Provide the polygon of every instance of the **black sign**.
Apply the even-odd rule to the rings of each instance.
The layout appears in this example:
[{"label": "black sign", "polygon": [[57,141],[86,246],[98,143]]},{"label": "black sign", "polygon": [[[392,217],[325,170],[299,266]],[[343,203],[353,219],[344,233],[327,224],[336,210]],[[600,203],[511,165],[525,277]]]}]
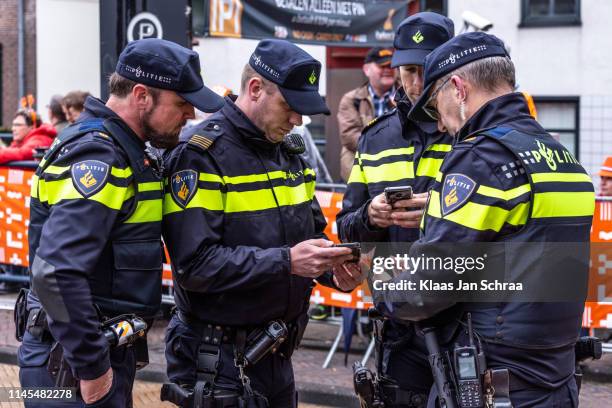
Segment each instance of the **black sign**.
[{"label": "black sign", "polygon": [[186,47],[190,47],[190,35],[191,17],[190,6],[191,0],[173,0],[170,8],[167,0],[105,0],[100,2],[101,95],[103,100],[108,99],[108,90],[107,83],[109,75],[114,72],[119,54],[126,44],[130,41],[146,38],[161,38],[175,42]]},{"label": "black sign", "polygon": [[298,42],[318,44],[356,46],[373,46],[378,45],[387,46],[392,43],[395,28],[408,14],[408,1],[376,0],[346,1],[342,0],[209,0],[204,2],[203,28],[198,26],[198,14],[195,18],[195,31],[206,35],[220,37],[254,38],[256,39],[273,37]]}]

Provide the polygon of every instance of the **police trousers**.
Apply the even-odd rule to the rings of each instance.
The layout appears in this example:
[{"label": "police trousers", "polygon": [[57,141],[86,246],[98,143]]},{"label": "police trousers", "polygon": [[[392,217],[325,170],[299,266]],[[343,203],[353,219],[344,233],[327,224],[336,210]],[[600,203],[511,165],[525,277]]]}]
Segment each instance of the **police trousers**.
[{"label": "police trousers", "polygon": [[[291,361],[276,354],[269,354],[253,366],[248,366],[245,371],[250,380],[252,389],[267,398],[271,408],[297,408],[297,394],[295,389],[294,376]],[[196,370],[198,351],[202,338],[195,328],[191,327],[182,321],[174,313],[168,326],[165,339],[166,345],[167,374],[170,381],[176,383],[194,385],[197,380]],[[220,354],[216,378],[214,384],[216,388],[234,391],[238,394],[242,394],[241,382],[239,378],[239,372],[234,363],[234,345],[225,343],[220,346]]]},{"label": "police trousers", "polygon": [[[427,358],[428,354],[423,337],[415,334],[415,330],[413,326],[394,323],[389,320],[385,320],[383,330],[383,343],[378,349],[377,357],[381,363],[376,365],[381,368],[383,376],[395,382],[401,389],[421,394],[428,395],[433,382],[430,365]],[[404,407],[401,405],[394,405],[393,407]]]},{"label": "police trousers", "polygon": [[[113,371],[113,381],[110,391],[100,400],[92,404],[86,404],[78,395],[76,401],[70,402],[64,402],[49,400],[37,402],[29,401],[25,403],[25,408],[132,408],[132,390],[136,369],[136,359],[133,347],[125,347],[111,348],[110,353],[111,366]],[[52,340],[39,340],[26,331],[18,353],[18,362],[20,369],[19,375],[21,387],[54,387],[54,382],[47,370],[47,364],[52,345]]]}]

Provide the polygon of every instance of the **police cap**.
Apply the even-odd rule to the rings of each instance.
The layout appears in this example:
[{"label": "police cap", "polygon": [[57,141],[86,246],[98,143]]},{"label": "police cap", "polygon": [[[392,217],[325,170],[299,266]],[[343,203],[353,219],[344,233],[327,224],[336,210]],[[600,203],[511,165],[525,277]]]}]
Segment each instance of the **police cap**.
[{"label": "police cap", "polygon": [[276,84],[287,103],[293,111],[303,115],[307,115],[323,113],[329,115],[330,111],[322,97],[318,92],[321,67],[321,63],[299,47],[288,41],[275,39],[267,39],[260,41],[248,62],[252,68],[266,79]]},{"label": "police cap", "polygon": [[421,12],[413,15],[403,20],[397,28],[394,39],[394,45],[395,51],[391,63],[392,67],[396,67],[404,65],[423,65],[425,57],[436,48],[455,36],[454,35],[454,23],[448,18],[440,14],[431,12]]},{"label": "police cap", "polygon": [[199,57],[197,53],[170,41],[159,39],[150,38],[129,42],[120,55],[115,71],[120,75],[135,82],[157,88],[175,91],[178,95],[198,109],[205,112],[215,112],[223,106],[223,99],[204,85],[200,72],[201,71]]},{"label": "police cap", "polygon": [[425,58],[424,67],[424,89],[422,94],[409,113],[409,117],[413,120],[426,121],[430,122],[434,120],[428,116],[423,109],[429,99],[433,84],[439,79],[465,65],[477,60],[495,56],[509,56],[503,42],[498,38],[492,35],[481,32],[470,32],[455,37],[434,50]]}]

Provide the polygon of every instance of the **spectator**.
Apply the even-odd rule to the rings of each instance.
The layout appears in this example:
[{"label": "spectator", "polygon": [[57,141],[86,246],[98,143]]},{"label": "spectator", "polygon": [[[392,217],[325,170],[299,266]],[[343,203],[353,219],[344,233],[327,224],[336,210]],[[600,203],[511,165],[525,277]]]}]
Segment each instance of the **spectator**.
[{"label": "spectator", "polygon": [[67,120],[66,115],[63,110],[62,103],[63,97],[60,95],[53,95],[47,107],[49,120],[51,124],[55,129],[59,133],[69,124]]},{"label": "spectator", "polygon": [[56,130],[49,124],[41,124],[39,117],[35,111],[27,109],[17,111],[12,123],[12,128],[13,140],[10,146],[0,149],[0,165],[12,161],[33,160],[34,148],[45,148],[50,146],[54,138],[57,134]]},{"label": "spectator", "polygon": [[380,47],[370,49],[364,60],[363,71],[368,80],[365,84],[346,93],[341,99],[337,116],[339,125],[339,130],[342,147],[341,154],[341,176],[343,180],[347,181],[351,171],[359,138],[363,129],[372,119],[385,113],[394,107],[393,99],[395,92],[396,75],[394,69],[390,67],[392,54],[392,50]]},{"label": "spectator", "polygon": [[601,168],[599,173],[600,179],[600,189],[599,196],[612,197],[612,156],[607,156]]},{"label": "spectator", "polygon": [[62,106],[66,117],[69,123],[74,123],[77,119],[84,108],[85,99],[91,95],[87,92],[81,91],[71,91],[65,95],[62,101]]}]

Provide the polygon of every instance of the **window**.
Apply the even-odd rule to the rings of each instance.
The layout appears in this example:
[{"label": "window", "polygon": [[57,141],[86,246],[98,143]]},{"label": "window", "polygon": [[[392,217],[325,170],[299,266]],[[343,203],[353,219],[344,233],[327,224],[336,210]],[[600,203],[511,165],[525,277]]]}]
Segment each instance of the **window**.
[{"label": "window", "polygon": [[429,11],[438,13],[447,16],[448,12],[447,5],[447,0],[420,0],[420,7],[419,11]]},{"label": "window", "polygon": [[521,6],[522,10],[522,18],[521,27],[551,26],[576,25],[581,25],[580,8],[580,0],[522,0]]},{"label": "window", "polygon": [[578,160],[579,158],[579,97],[534,97],[534,101],[536,106],[538,122],[554,137],[560,141]]}]

